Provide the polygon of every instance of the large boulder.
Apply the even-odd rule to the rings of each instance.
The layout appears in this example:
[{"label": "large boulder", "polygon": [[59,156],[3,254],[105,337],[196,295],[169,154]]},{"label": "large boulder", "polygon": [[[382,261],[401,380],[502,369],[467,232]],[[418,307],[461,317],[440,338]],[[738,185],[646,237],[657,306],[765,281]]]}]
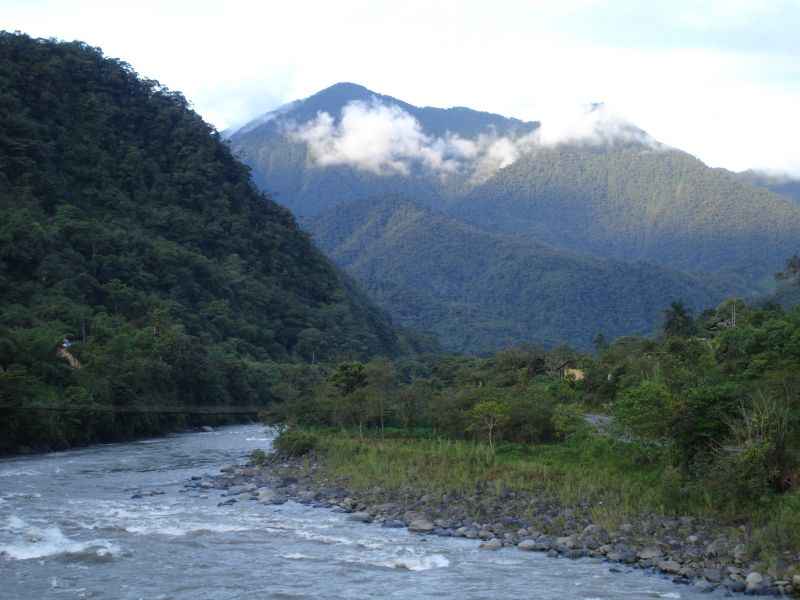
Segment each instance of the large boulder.
[{"label": "large boulder", "polygon": [[421,533],[429,533],[435,529],[435,525],[428,519],[424,517],[417,517],[410,521],[408,527],[409,531]]},{"label": "large boulder", "polygon": [[763,590],[764,584],[764,577],[759,573],[754,571],[748,574],[745,580],[745,584],[746,592],[751,593],[757,593]]}]

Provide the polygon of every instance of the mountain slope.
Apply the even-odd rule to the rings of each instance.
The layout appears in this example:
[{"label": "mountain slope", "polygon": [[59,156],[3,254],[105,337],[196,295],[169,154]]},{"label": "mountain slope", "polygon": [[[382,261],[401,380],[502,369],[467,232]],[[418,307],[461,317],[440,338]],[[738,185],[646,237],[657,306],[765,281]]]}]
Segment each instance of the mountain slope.
[{"label": "mountain slope", "polygon": [[773,192],[788,198],[796,202],[800,202],[800,179],[795,178],[787,175],[773,175],[751,170],[738,173],[741,179],[751,185],[768,189]]},{"label": "mountain slope", "polygon": [[758,291],[796,250],[800,234],[800,206],[742,176],[720,169],[711,169],[688,154],[660,145],[643,131],[608,114],[602,105],[592,106],[580,131],[554,136],[547,123],[523,122],[462,108],[450,110],[419,108],[352,84],[340,84],[269,114],[232,135],[230,145],[252,168],[255,181],[298,215],[311,216],[354,199],[400,194],[483,227],[524,234],[557,247],[602,258],[651,261],[668,268],[696,272],[718,272],[728,279],[730,292],[744,285]]},{"label": "mountain slope", "polygon": [[[229,135],[229,142],[235,153],[252,168],[254,180],[259,187],[275,194],[276,199],[299,216],[312,216],[333,206],[360,197],[405,194],[427,204],[438,204],[443,194],[453,193],[465,185],[464,177],[452,173],[446,180],[414,163],[407,172],[376,172],[346,164],[330,164],[320,168],[306,143],[296,137],[298,127],[312,122],[322,114],[330,115],[334,126],[340,125],[345,110],[352,106],[363,106],[368,110],[374,107],[393,107],[416,121],[420,125],[422,135],[437,139],[452,133],[471,138],[479,136],[518,136],[530,133],[538,127],[537,122],[527,122],[462,107],[445,109],[429,107],[419,108],[394,98],[376,93],[356,84],[338,83],[308,98],[290,103],[260,117]],[[372,121],[366,127],[377,125]]]},{"label": "mountain slope", "polygon": [[[269,384],[278,376],[274,361],[397,353],[399,345],[390,321],[343,277],[299,229],[291,215],[251,186],[248,169],[233,158],[227,146],[189,107],[184,97],[140,78],[124,63],[103,57],[100,51],[80,43],[58,43],[0,32],[0,452],[21,446],[54,446],[151,433],[179,425],[192,410],[224,410],[231,406],[251,406],[270,400]],[[75,342],[69,349],[82,367],[75,370],[56,353],[65,334]]]},{"label": "mountain slope", "polygon": [[686,271],[729,272],[754,280],[778,270],[786,257],[796,252],[800,231],[800,208],[768,191],[743,184],[735,174],[721,169],[710,169],[690,155],[673,150],[659,151],[637,146],[593,148],[563,144],[555,148],[540,149],[500,171],[451,206],[451,213],[467,220],[504,231],[523,233],[563,248],[592,255],[630,260],[647,260]]},{"label": "mountain slope", "polygon": [[718,302],[722,296],[719,290],[697,278],[643,263],[633,264],[577,256],[523,238],[487,232],[400,198],[370,199],[340,206],[305,222],[317,244],[364,286],[372,298],[391,313],[396,323],[437,333],[445,348],[453,351],[486,352],[519,342],[538,342],[551,346],[565,341],[587,349],[598,332],[608,337],[651,332],[660,321],[662,309],[672,300],[683,299],[696,310]]}]

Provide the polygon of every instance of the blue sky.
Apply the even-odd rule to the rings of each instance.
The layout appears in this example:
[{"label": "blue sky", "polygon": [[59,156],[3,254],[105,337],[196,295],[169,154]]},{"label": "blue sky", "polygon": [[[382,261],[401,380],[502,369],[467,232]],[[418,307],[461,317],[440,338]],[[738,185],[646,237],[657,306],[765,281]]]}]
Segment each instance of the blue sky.
[{"label": "blue sky", "polygon": [[737,170],[753,167],[800,174],[800,41],[800,0],[612,1],[588,0],[527,1],[410,1],[264,2],[150,1],[129,2],[0,0],[0,28],[40,36],[83,40],[131,63],[139,72],[183,92],[206,119],[220,128],[240,123],[279,104],[309,94],[338,81],[352,81],[419,105],[464,105],[527,119],[560,119],[589,102],[601,100],[663,142],[694,154],[711,165]]}]

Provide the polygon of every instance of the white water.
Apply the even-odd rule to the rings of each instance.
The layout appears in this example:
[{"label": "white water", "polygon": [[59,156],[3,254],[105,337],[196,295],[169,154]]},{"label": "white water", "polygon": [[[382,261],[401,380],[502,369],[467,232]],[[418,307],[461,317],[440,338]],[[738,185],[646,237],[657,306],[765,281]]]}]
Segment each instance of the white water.
[{"label": "white water", "polygon": [[[417,536],[407,532],[349,521],[344,515],[291,502],[279,507],[244,501],[219,508],[220,491],[183,489],[190,476],[216,473],[221,466],[240,461],[254,448],[267,448],[270,440],[258,426],[246,426],[123,444],[0,461],[0,600],[48,599],[215,600],[278,598],[448,598],[632,599],[673,598],[691,600],[718,596],[638,571],[611,573],[607,564],[591,559],[572,561],[509,549],[493,552],[481,551],[475,541]],[[145,497],[133,500],[138,491]]]}]

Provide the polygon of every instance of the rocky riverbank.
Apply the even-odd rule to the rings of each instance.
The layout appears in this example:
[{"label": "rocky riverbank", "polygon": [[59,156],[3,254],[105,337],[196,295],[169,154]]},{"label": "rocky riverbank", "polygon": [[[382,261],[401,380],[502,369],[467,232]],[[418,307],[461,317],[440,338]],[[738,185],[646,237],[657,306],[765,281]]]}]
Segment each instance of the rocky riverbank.
[{"label": "rocky riverbank", "polygon": [[675,583],[696,586],[709,591],[717,589],[752,594],[789,595],[800,592],[800,575],[792,570],[798,557],[788,557],[785,565],[768,567],[750,560],[746,543],[746,528],[726,528],[708,520],[691,517],[674,518],[654,515],[607,530],[592,522],[590,506],[564,507],[552,500],[521,492],[507,491],[481,486],[470,493],[437,495],[426,492],[423,482],[400,490],[385,490],[378,487],[362,491],[349,489],[346,481],[331,478],[313,455],[297,459],[288,459],[272,455],[264,465],[230,465],[213,477],[194,478],[186,484],[186,489],[222,491],[221,506],[247,501],[278,505],[291,500],[308,505],[349,513],[351,519],[384,527],[404,527],[419,534],[475,539],[487,551],[510,547],[573,559],[597,557],[625,566],[644,569],[670,577]]}]

